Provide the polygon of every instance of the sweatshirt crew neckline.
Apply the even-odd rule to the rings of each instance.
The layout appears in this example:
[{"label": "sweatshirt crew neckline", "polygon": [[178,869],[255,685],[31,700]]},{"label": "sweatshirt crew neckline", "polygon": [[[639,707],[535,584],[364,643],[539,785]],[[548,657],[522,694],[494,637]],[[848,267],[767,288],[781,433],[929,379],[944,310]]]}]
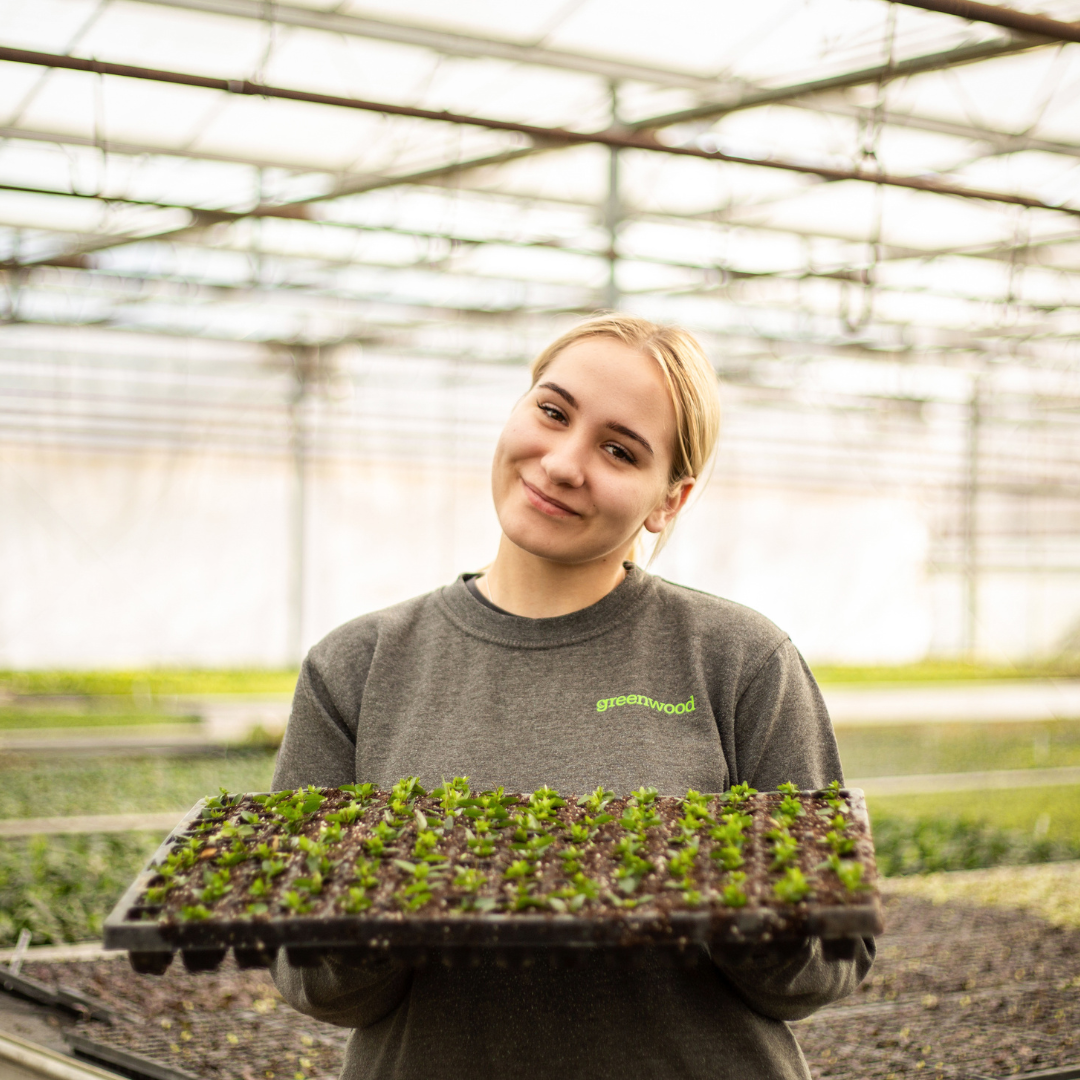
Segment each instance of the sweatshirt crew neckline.
[{"label": "sweatshirt crew neckline", "polygon": [[624,563],[627,575],[614,589],[594,604],[566,615],[537,619],[502,612],[478,601],[466,584],[467,574],[462,574],[451,584],[435,593],[439,607],[451,622],[467,634],[488,642],[515,648],[542,649],[573,645],[604,634],[624,621],[629,613],[643,600],[649,590],[652,577],[633,563]]}]

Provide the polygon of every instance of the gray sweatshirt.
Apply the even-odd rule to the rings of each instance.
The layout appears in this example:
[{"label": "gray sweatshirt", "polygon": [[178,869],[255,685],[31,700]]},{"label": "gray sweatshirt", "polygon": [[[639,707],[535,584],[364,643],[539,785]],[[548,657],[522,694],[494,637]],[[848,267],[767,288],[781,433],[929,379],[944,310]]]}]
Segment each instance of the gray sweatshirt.
[{"label": "gray sweatshirt", "polygon": [[[600,784],[623,795],[644,784],[676,796],[690,788],[717,793],[740,781],[765,790],[789,780],[806,790],[843,777],[826,706],[804,661],[783,631],[749,608],[672,584],[629,564],[626,580],[596,604],[566,616],[533,620],[505,614],[480,602],[461,579],[441,590],[350,621],[314,646],[303,665],[274,779],[274,789],[371,781],[385,789],[402,776],[417,775],[426,787],[457,775],[469,776],[474,790],[503,786],[510,792],[528,792],[547,783],[565,795],[587,793]],[[853,991],[873,963],[874,941],[864,941],[853,960],[826,959],[813,938],[770,958],[720,954],[690,970],[667,967],[647,951],[636,970],[614,970],[599,955],[573,970],[428,967],[414,971],[386,961],[357,970],[330,959],[317,968],[292,968],[281,955],[272,974],[285,999],[304,1014],[356,1030],[347,1045],[344,1080],[451,1079],[480,1076],[625,1078],[809,1078],[807,1067],[788,1024]]]}]

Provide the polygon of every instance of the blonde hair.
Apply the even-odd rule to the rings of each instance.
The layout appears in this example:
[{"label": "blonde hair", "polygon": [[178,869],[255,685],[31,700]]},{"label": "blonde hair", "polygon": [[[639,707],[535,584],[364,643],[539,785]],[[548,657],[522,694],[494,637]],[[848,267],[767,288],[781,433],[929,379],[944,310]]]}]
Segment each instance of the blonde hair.
[{"label": "blonde hair", "polygon": [[[532,385],[537,383],[547,368],[563,350],[579,340],[597,336],[612,337],[654,359],[662,371],[676,415],[676,428],[669,485],[673,486],[683,479],[702,477],[715,448],[720,428],[720,407],[716,374],[698,341],[687,331],[678,327],[661,325],[631,314],[607,313],[590,319],[572,328],[546,347],[534,360],[530,369]],[[669,537],[676,519],[672,519],[658,537],[650,558],[655,558]]]}]

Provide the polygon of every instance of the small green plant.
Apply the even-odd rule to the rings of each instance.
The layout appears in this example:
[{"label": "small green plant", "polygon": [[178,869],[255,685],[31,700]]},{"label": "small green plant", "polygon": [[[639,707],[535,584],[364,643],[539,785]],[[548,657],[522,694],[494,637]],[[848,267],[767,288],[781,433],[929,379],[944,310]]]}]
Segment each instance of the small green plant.
[{"label": "small green plant", "polygon": [[283,898],[284,906],[290,911],[295,914],[305,914],[311,910],[311,902],[308,896],[296,890],[291,890],[286,892]]},{"label": "small green plant", "polygon": [[538,821],[546,823],[557,823],[556,810],[567,805],[558,792],[546,785],[535,790],[529,798],[528,804],[531,811]]},{"label": "small green plant", "polygon": [[615,874],[619,889],[628,896],[636,891],[642,880],[654,867],[652,863],[639,854],[644,845],[638,836],[631,835],[623,837],[615,846],[614,853],[619,857],[620,863]]},{"label": "small green plant", "polygon": [[228,867],[215,871],[206,866],[203,871],[204,888],[195,892],[196,898],[203,904],[212,904],[233,890],[230,881],[230,872]]},{"label": "small green plant", "polygon": [[476,893],[487,882],[487,877],[475,868],[466,868],[459,871],[452,883],[454,887],[468,893]]},{"label": "small green plant", "polygon": [[358,885],[349,887],[339,900],[342,909],[349,914],[359,914],[371,907],[373,901],[368,895],[367,889]]},{"label": "small green plant", "polygon": [[310,896],[319,895],[322,891],[324,883],[323,877],[320,872],[314,871],[310,877],[294,879],[294,888],[298,891],[307,892]]},{"label": "small green plant", "polygon": [[765,835],[771,842],[771,847],[773,859],[770,869],[775,870],[790,866],[798,856],[798,842],[786,828],[772,829]]},{"label": "small green plant", "polygon": [[609,803],[615,799],[615,793],[602,787],[597,787],[593,793],[578,800],[578,805],[582,807],[591,815],[599,814]]},{"label": "small green plant", "polygon": [[737,908],[746,906],[748,899],[745,889],[746,874],[741,871],[735,871],[730,874],[727,882],[721,890],[721,899],[724,906]]},{"label": "small green plant", "polygon": [[802,872],[796,867],[788,867],[783,877],[774,884],[774,893],[778,899],[786,903],[797,903],[806,897],[810,892],[810,886]]},{"label": "small green plant", "polygon": [[217,858],[217,863],[222,866],[229,867],[235,866],[247,860],[250,854],[245,844],[239,839],[235,839],[233,843],[228,851],[221,854]]},{"label": "small green plant", "polygon": [[427,904],[433,897],[432,886],[441,872],[428,863],[423,862],[414,864],[396,858],[393,863],[406,873],[406,885],[395,895],[399,903],[406,911],[415,911]]},{"label": "small green plant", "polygon": [[795,796],[786,795],[774,812],[773,817],[783,828],[788,828],[800,817],[804,815],[805,811],[800,801]]},{"label": "small green plant", "polygon": [[181,907],[180,916],[181,920],[186,921],[202,921],[211,918],[212,914],[208,908],[201,903],[193,905],[185,905]]},{"label": "small green plant", "polygon": [[863,864],[856,860],[848,859],[843,859],[836,853],[830,856],[825,865],[832,869],[848,892],[854,892],[866,889],[870,887],[862,881],[865,870]]},{"label": "small green plant", "polygon": [[757,794],[757,790],[749,786],[748,782],[740,784],[734,785],[727,791],[720,795],[720,799],[723,804],[736,809],[742,806],[749,798],[752,794]]}]

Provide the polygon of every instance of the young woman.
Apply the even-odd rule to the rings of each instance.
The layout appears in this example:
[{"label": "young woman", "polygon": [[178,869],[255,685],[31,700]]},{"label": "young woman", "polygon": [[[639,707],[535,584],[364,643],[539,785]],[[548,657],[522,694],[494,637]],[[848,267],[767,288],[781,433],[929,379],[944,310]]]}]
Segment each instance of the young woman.
[{"label": "young woman", "polygon": [[[712,453],[720,421],[715,376],[697,343],[686,332],[622,314],[582,323],[549,346],[532,365],[533,384],[506,422],[495,453],[491,485],[502,534],[496,558],[484,575],[468,574],[436,592],[354,620],[315,645],[303,666],[274,781],[275,789],[369,781],[385,788],[404,775],[417,775],[427,787],[454,775],[469,775],[474,791],[497,786],[523,793],[546,783],[569,795],[605,786],[623,794],[643,784],[680,796],[689,788],[716,793],[742,781],[764,790],[790,780],[805,790],[843,777],[826,709],[808,668],[784,632],[750,609],[652,577],[629,560],[642,530],[665,538]],[[388,961],[357,969],[332,959],[306,970],[277,961],[274,979],[293,1007],[327,1022],[352,1027],[344,1078],[573,1077],[605,1078],[809,1077],[788,1023],[853,990],[871,966],[873,942],[862,944],[853,959],[828,958],[812,938],[777,955],[721,955],[688,971],[667,966],[647,951],[634,971],[612,970],[599,955],[572,970],[428,967],[414,971]]]}]

